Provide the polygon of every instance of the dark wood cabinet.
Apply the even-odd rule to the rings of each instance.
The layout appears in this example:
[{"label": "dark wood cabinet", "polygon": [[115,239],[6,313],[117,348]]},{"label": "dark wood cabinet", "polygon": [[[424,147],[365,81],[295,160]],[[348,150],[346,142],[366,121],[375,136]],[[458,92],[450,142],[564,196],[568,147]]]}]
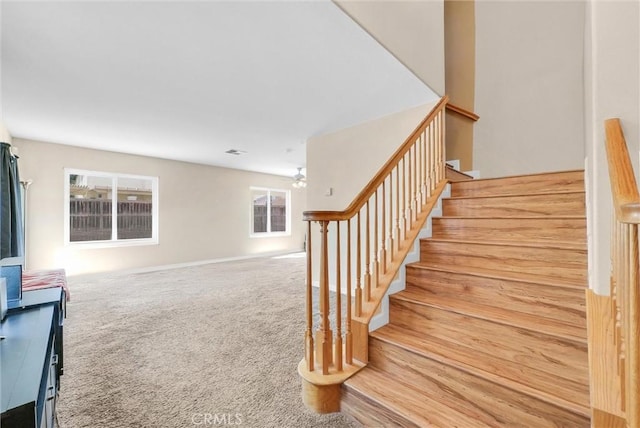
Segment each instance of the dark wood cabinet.
[{"label": "dark wood cabinet", "polygon": [[63,325],[65,306],[64,292],[60,287],[24,292],[21,300],[9,308],[8,314],[0,326],[0,336],[5,337],[0,342],[0,425],[4,428],[54,428],[55,409],[60,377],[63,367]]}]

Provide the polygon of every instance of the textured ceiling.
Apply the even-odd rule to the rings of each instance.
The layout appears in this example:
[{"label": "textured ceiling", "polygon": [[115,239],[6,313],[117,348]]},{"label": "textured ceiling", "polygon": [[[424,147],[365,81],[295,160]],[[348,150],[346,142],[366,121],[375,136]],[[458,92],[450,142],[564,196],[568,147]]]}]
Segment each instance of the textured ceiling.
[{"label": "textured ceiling", "polygon": [[[295,175],[297,167],[305,165],[305,141],[309,138],[432,101],[436,95],[330,1],[298,2],[59,2],[3,1],[1,5],[2,47],[1,53],[2,117],[10,132],[16,137],[284,175]],[[225,153],[229,148],[247,152],[238,156]]]}]

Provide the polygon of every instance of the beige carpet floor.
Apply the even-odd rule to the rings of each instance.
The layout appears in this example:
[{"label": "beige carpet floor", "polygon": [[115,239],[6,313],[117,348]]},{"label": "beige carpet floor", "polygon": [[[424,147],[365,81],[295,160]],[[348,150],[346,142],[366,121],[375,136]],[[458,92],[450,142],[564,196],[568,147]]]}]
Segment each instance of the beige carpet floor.
[{"label": "beige carpet floor", "polygon": [[301,400],[301,389],[296,367],[303,355],[305,276],[305,258],[260,258],[146,273],[96,276],[68,279],[72,296],[64,329],[65,367],[58,404],[58,419],[61,428],[183,427],[237,425],[252,427],[352,427],[350,421],[341,414],[318,415],[306,409]]}]

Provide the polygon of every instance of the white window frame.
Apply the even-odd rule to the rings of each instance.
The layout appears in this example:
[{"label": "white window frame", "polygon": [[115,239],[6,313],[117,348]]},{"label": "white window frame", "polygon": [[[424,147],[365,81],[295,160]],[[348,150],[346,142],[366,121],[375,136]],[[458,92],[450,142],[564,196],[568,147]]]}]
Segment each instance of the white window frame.
[{"label": "white window frame", "polygon": [[[64,242],[66,246],[85,248],[121,247],[147,245],[157,245],[159,242],[159,177],[87,170],[68,168],[64,168]],[[70,175],[84,175],[96,177],[108,178],[112,178],[112,198],[117,198],[117,182],[119,178],[127,178],[147,180],[151,181],[152,185],[152,238],[126,239],[117,239],[117,203],[112,203],[112,234],[110,240],[85,241],[70,241]]]},{"label": "white window frame", "polygon": [[[291,191],[287,189],[281,189],[250,186],[250,215],[249,234],[250,238],[263,238],[287,236],[291,236]],[[271,223],[270,206],[271,202],[270,193],[273,192],[286,193],[286,230],[283,232],[271,232]],[[267,192],[267,232],[254,232],[254,218],[253,191],[263,191]]]}]

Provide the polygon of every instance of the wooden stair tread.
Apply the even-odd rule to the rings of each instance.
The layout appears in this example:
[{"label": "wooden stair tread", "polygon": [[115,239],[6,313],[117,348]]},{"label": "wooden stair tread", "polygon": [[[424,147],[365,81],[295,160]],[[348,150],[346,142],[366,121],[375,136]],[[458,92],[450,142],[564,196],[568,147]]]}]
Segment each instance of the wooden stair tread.
[{"label": "wooden stair tread", "polygon": [[453,311],[457,313],[482,319],[489,321],[552,335],[564,339],[576,341],[585,344],[587,336],[586,325],[578,326],[562,323],[554,319],[548,319],[543,317],[498,307],[493,307],[472,302],[465,301],[434,295],[428,295],[415,287],[408,287],[404,291],[391,295],[389,298],[410,301],[424,305],[432,306],[440,309]]},{"label": "wooden stair tread", "polygon": [[571,190],[567,191],[561,190],[559,191],[531,192],[532,193],[504,193],[488,194],[469,196],[454,196],[446,198],[446,200],[451,201],[463,200],[470,199],[488,199],[503,198],[526,197],[558,195],[583,194],[586,192],[583,190]]},{"label": "wooden stair tread", "polygon": [[585,195],[584,191],[551,192],[520,194],[499,194],[471,196],[462,196],[442,199],[442,216],[490,216],[511,217],[534,216],[585,215]]},{"label": "wooden stair tread", "polygon": [[551,243],[573,243],[585,249],[587,240],[586,231],[586,219],[582,217],[571,217],[559,218],[555,216],[548,216],[522,217],[502,217],[498,218],[484,217],[436,217],[432,219],[432,235],[434,239],[481,240],[494,242],[499,241],[513,242]]},{"label": "wooden stair tread", "polygon": [[550,391],[556,396],[563,397],[580,405],[587,405],[589,401],[587,344],[551,336],[546,334],[496,323],[430,306],[418,305],[414,303],[395,299],[390,302],[390,325],[401,327],[419,336],[425,348],[450,358],[513,381],[526,384],[539,390]]},{"label": "wooden stair tread", "polygon": [[471,275],[463,271],[455,272],[450,270],[430,269],[421,269],[409,265],[406,270],[406,290],[418,290],[424,297],[439,296],[454,300],[457,304],[462,305],[466,302],[473,304],[480,304],[487,307],[527,314],[535,318],[542,317],[549,321],[553,320],[586,330],[586,303],[584,287],[577,288],[548,285],[541,283],[531,283],[491,277]]},{"label": "wooden stair tread", "polygon": [[472,195],[478,195],[494,193],[510,193],[525,192],[554,191],[559,189],[568,190],[584,190],[584,171],[580,170],[574,171],[566,171],[547,173],[491,178],[482,178],[471,181],[452,184],[451,191],[451,196]]},{"label": "wooden stair tread", "polygon": [[429,397],[419,390],[400,382],[391,375],[386,374],[372,367],[368,367],[346,381],[343,388],[357,393],[381,407],[385,407],[390,410],[396,415],[405,419],[404,423],[394,422],[399,426],[430,426],[444,428],[454,427],[467,428],[482,428],[487,426],[453,409],[442,404],[436,398]]},{"label": "wooden stair tread", "polygon": [[539,177],[544,177],[562,175],[580,174],[584,174],[584,169],[576,169],[572,170],[553,171],[536,173],[524,174],[518,174],[506,176],[498,177],[476,178],[473,182],[488,182],[504,180],[517,179],[529,179]]},{"label": "wooden stair tread", "polygon": [[457,170],[450,165],[445,163],[445,178],[451,182],[459,182],[463,181],[472,180],[474,177],[470,175],[463,172]]},{"label": "wooden stair tread", "polygon": [[524,272],[534,275],[555,276],[586,284],[588,280],[587,275],[587,250],[565,246],[548,244],[536,245],[528,243],[520,245],[515,243],[447,240],[430,239],[420,240],[420,257],[422,263],[431,264],[452,264],[465,266],[471,269],[477,267],[519,273]]},{"label": "wooden stair tread", "polygon": [[372,337],[370,344],[370,366],[384,372],[394,374],[394,379],[412,387],[421,390],[423,394],[434,398],[451,408],[491,427],[578,427],[585,428],[589,426],[588,419],[571,411],[466,372],[413,352],[395,344]]},{"label": "wooden stair tread", "polygon": [[421,239],[423,241],[458,244],[469,244],[491,246],[502,246],[522,248],[522,247],[531,248],[536,248],[568,250],[576,250],[586,253],[587,251],[586,244],[567,241],[542,242],[532,241],[520,242],[497,240],[485,241],[487,240],[459,239],[451,239],[430,237]]},{"label": "wooden stair tread", "polygon": [[466,215],[464,216],[448,216],[436,217],[433,219],[476,219],[480,220],[485,219],[512,220],[547,220],[560,219],[573,220],[571,219],[580,220],[586,220],[586,216],[582,215],[553,215],[537,216],[533,215],[511,216],[476,216]]},{"label": "wooden stair tread", "polygon": [[556,277],[518,272],[496,270],[477,267],[460,266],[447,264],[441,264],[427,263],[423,261],[419,261],[406,265],[417,269],[434,270],[445,272],[450,272],[476,276],[535,284],[541,284],[559,287],[564,287],[583,290],[586,288],[586,283]]},{"label": "wooden stair tread", "polygon": [[[442,343],[429,337],[396,325],[389,324],[369,334],[379,340],[388,342],[422,356],[434,360],[470,374],[518,392],[565,409],[586,417],[590,417],[590,408],[588,404],[588,395],[585,403],[579,403],[567,398],[576,398],[570,394],[566,395],[557,395],[549,393],[546,389],[536,389],[528,383],[516,381],[499,375],[470,364],[468,360],[474,360],[475,354],[448,352],[444,352],[446,349]],[[468,356],[467,361],[459,356]]]}]

